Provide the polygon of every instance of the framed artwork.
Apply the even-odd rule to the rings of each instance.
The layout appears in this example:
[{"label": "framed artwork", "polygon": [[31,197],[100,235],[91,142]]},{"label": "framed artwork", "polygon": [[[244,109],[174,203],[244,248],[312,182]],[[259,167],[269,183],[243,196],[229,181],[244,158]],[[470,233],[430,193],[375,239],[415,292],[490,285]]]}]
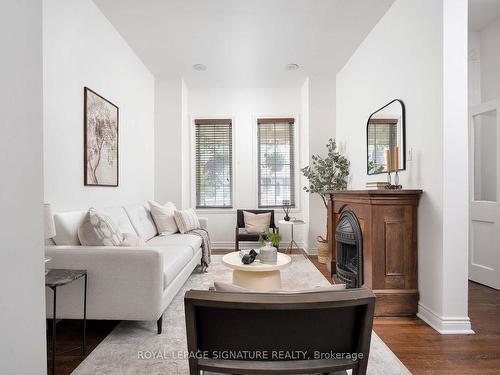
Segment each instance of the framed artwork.
[{"label": "framed artwork", "polygon": [[87,186],[109,186],[114,187],[118,186],[119,164],[118,144],[119,108],[115,105],[100,95],[85,86],[84,91],[84,184]]}]

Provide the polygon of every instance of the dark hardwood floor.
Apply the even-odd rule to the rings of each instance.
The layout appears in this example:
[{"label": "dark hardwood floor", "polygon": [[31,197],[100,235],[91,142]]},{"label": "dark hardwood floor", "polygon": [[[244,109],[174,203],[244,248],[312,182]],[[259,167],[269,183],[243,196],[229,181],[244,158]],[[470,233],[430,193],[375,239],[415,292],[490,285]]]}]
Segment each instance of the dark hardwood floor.
[{"label": "dark hardwood floor", "polygon": [[[413,374],[452,374],[456,375],[467,374],[500,374],[500,292],[470,281],[469,286],[469,314],[475,335],[440,335],[418,318],[375,318],[373,329]],[[63,320],[57,324],[57,335],[58,343],[56,352],[63,352],[81,345],[81,321]],[[89,321],[87,333],[87,355],[108,335],[119,322],[115,321]],[[79,349],[68,353],[56,355],[57,375],[69,374],[86,358]],[[317,261],[317,257],[309,256],[310,261],[328,278],[328,273],[325,266]],[[212,254],[225,254],[229,250],[214,250]],[[50,368],[52,358],[48,354],[48,364]],[[48,334],[48,346],[50,349],[50,328]]]},{"label": "dark hardwood floor", "polygon": [[[500,291],[469,281],[469,315],[475,335],[441,335],[417,317],[391,318],[374,318],[374,330],[387,345],[413,374],[451,374],[455,375],[468,374],[500,374]],[[319,264],[316,257],[309,257],[318,269],[329,279],[328,272],[323,264]]]}]

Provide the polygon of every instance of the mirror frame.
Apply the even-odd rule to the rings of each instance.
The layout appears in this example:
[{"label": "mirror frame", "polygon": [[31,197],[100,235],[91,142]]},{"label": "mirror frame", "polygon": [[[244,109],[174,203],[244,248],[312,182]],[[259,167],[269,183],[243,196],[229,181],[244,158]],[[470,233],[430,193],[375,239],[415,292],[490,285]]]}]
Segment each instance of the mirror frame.
[{"label": "mirror frame", "polygon": [[368,141],[368,129],[372,116],[395,102],[399,102],[401,106],[402,110],[402,143],[403,141],[402,148],[402,154],[403,156],[402,167],[399,168],[398,171],[406,170],[406,118],[405,111],[406,113],[404,102],[400,99],[394,99],[380,108],[373,112],[369,117],[367,121],[366,130],[366,171],[367,175],[387,174],[387,171],[369,174],[369,170]]}]

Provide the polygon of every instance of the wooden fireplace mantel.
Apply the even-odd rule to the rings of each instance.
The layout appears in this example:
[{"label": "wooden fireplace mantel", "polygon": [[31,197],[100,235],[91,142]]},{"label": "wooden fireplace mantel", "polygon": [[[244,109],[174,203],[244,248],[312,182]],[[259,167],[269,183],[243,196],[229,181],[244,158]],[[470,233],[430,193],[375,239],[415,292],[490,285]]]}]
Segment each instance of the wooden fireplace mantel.
[{"label": "wooden fireplace mantel", "polygon": [[336,251],[335,230],[341,213],[345,210],[350,210],[355,214],[360,224],[363,240],[363,276],[364,286],[371,288],[377,297],[375,316],[393,316],[416,315],[419,297],[418,288],[417,225],[418,205],[422,190],[414,189],[404,190],[354,190],[330,191],[326,192],[328,203],[328,239],[329,253],[327,266],[333,277],[336,270]]}]

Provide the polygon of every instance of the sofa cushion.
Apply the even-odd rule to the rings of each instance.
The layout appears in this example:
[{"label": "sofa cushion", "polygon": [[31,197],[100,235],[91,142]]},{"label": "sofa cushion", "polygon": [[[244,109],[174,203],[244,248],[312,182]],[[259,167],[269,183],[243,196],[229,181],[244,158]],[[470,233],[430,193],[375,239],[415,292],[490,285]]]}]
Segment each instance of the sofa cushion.
[{"label": "sofa cushion", "polygon": [[54,214],[54,220],[56,231],[56,235],[53,239],[56,245],[81,245],[78,236],[78,230],[84,219],[87,211],[69,211],[71,212],[58,213]]},{"label": "sofa cushion", "polygon": [[175,279],[182,270],[190,261],[193,257],[192,249],[188,246],[172,246],[160,249],[163,251],[163,257],[164,273],[163,277],[164,285],[164,289]]},{"label": "sofa cushion", "polygon": [[191,230],[200,228],[200,223],[197,216],[196,212],[192,209],[188,209],[184,210],[175,210],[174,213],[175,221],[179,230],[182,234]]},{"label": "sofa cushion", "polygon": [[196,253],[201,246],[202,242],[201,237],[197,236],[198,235],[176,233],[168,236],[158,236],[154,237],[147,242],[148,246],[162,247],[169,246],[189,246],[192,250],[192,256]]},{"label": "sofa cushion", "polygon": [[90,208],[82,224],[78,230],[78,235],[80,242],[83,246],[120,246],[123,240],[123,235],[115,222],[110,217],[94,208]]},{"label": "sofa cushion", "polygon": [[134,233],[123,233],[123,240],[120,246],[125,247],[146,247],[148,246],[144,240],[140,237],[137,236],[134,231]]},{"label": "sofa cushion", "polygon": [[154,201],[149,201],[150,211],[157,228],[159,234],[164,235],[169,235],[178,232],[178,228],[174,217],[174,213],[176,209],[175,205],[171,202],[168,202],[162,205]]},{"label": "sofa cushion", "polygon": [[146,241],[150,239],[158,234],[156,227],[149,211],[149,209],[144,206],[136,204],[137,205],[129,205],[124,207],[125,210],[138,236]]},{"label": "sofa cushion", "polygon": [[258,233],[262,233],[269,229],[271,217],[271,213],[270,212],[259,214],[251,213],[253,212],[243,211],[244,217],[245,228],[248,233],[252,234]]},{"label": "sofa cushion", "polygon": [[221,282],[214,282],[214,287],[215,291],[219,292],[240,293],[265,293],[288,294],[302,294],[311,293],[326,292],[337,291],[346,289],[346,284],[334,284],[327,286],[323,286],[301,290],[281,290],[259,291],[254,291],[235,285],[231,283]]},{"label": "sofa cushion", "polygon": [[99,211],[110,217],[118,227],[122,233],[131,233],[136,234],[135,230],[128,216],[123,207],[119,206],[114,206],[112,207],[108,207],[100,209]]}]

